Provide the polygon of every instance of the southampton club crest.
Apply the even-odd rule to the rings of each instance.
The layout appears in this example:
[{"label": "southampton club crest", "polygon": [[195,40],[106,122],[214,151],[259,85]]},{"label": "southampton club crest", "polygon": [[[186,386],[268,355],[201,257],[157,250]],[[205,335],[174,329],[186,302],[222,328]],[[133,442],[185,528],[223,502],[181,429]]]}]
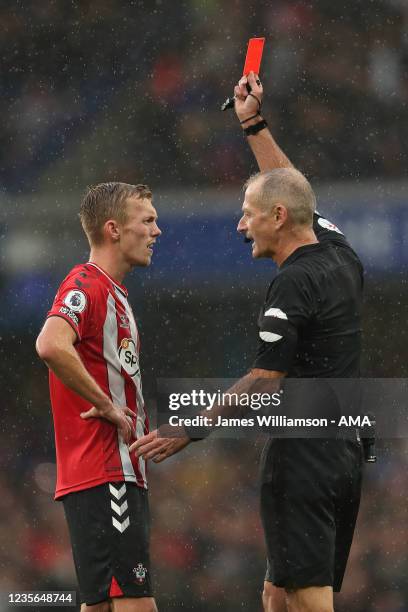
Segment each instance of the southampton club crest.
[{"label": "southampton club crest", "polygon": [[144,584],[146,577],[147,570],[142,563],[138,563],[136,567],[132,569],[134,576],[135,574],[135,582],[138,584]]}]

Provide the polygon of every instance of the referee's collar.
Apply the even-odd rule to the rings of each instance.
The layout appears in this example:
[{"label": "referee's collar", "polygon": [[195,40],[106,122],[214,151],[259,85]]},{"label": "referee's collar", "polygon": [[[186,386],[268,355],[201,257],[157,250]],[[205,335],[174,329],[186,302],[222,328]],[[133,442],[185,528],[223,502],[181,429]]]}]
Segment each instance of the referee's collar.
[{"label": "referee's collar", "polygon": [[292,263],[299,257],[306,253],[320,250],[322,247],[322,243],[318,242],[316,243],[303,245],[294,250],[281,264],[280,269]]}]

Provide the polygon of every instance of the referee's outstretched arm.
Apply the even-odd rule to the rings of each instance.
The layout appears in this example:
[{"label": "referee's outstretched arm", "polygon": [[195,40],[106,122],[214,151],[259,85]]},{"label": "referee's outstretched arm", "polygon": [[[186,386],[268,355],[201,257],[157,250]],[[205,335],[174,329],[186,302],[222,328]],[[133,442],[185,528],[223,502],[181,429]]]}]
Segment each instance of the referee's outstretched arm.
[{"label": "referee's outstretched arm", "polygon": [[[258,76],[251,72],[247,77],[243,76],[234,90],[235,98],[235,111],[242,127],[248,139],[248,142],[255,157],[261,172],[271,170],[278,168],[289,168],[294,166],[275,141],[261,113],[261,109],[263,94],[263,88]],[[251,92],[249,93],[247,88],[247,84],[251,87]]]}]

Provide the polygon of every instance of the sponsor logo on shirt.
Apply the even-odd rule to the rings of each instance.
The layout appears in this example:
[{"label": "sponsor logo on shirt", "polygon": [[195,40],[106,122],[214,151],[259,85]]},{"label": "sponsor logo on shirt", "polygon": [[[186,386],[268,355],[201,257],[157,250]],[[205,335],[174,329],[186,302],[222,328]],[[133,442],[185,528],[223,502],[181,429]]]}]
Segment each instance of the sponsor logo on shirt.
[{"label": "sponsor logo on shirt", "polygon": [[78,318],[73,311],[64,306],[62,306],[59,311],[61,313],[66,315],[73,321],[76,326],[78,326],[79,323]]},{"label": "sponsor logo on shirt", "polygon": [[71,290],[64,299],[64,303],[71,311],[76,312],[80,312],[84,311],[87,303],[87,299],[85,293],[79,290]]},{"label": "sponsor logo on shirt", "polygon": [[118,354],[121,365],[124,370],[132,377],[139,373],[139,359],[135,342],[131,337],[122,339],[118,350]]}]

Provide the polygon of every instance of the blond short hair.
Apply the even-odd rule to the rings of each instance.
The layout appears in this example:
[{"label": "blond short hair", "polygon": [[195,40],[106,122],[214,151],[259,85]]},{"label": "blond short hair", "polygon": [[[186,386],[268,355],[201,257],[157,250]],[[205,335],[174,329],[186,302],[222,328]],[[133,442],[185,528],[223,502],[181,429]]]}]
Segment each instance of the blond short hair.
[{"label": "blond short hair", "polygon": [[85,233],[91,245],[99,245],[103,240],[103,225],[110,219],[114,219],[121,223],[125,223],[127,218],[126,203],[128,198],[133,197],[141,199],[152,199],[152,193],[148,186],[141,184],[133,185],[120,182],[107,182],[88,187],[84,195],[81,203],[79,216]]}]

